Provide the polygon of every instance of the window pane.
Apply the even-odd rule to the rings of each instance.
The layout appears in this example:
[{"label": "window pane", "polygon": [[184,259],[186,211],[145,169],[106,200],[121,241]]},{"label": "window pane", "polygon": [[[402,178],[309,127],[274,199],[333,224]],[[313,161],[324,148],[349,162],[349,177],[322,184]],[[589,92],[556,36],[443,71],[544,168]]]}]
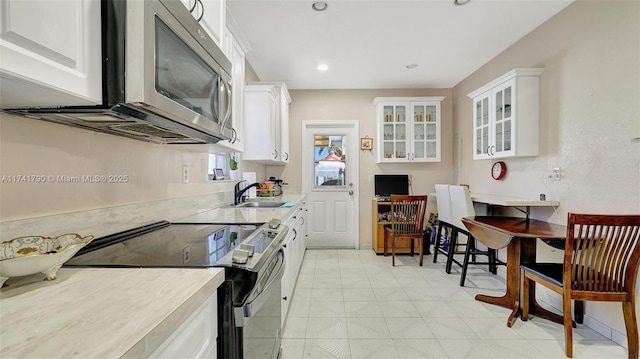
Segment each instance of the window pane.
[{"label": "window pane", "polygon": [[346,154],[346,136],[342,135],[314,135],[314,181],[315,187],[328,187],[345,186],[346,162],[345,164]]}]

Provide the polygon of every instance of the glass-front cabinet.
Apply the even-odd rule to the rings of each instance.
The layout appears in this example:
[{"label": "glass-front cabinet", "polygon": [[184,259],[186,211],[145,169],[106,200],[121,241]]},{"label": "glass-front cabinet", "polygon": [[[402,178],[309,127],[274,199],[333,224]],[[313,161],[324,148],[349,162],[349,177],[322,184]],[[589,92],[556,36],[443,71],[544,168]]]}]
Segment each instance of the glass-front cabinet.
[{"label": "glass-front cabinet", "polygon": [[473,160],[482,159],[532,156],[538,156],[539,93],[539,78],[543,69],[533,68],[529,69],[515,69],[467,95],[473,99]]},{"label": "glass-front cabinet", "polygon": [[440,129],[441,125],[440,104],[444,97],[393,98],[377,97],[373,102],[377,107],[378,112],[377,159],[377,163],[432,162],[440,162]]}]

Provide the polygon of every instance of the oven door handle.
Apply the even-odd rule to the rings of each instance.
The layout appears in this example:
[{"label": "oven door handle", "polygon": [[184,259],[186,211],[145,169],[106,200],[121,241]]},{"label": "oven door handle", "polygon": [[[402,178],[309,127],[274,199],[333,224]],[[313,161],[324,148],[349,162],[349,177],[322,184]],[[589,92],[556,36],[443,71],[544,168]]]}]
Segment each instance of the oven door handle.
[{"label": "oven door handle", "polygon": [[279,267],[273,270],[269,276],[268,283],[261,292],[256,295],[253,299],[247,302],[241,307],[234,308],[234,312],[236,321],[236,327],[244,327],[244,318],[249,318],[259,311],[260,309],[267,301],[271,296],[275,290],[281,287],[278,285],[273,285],[282,280],[285,267],[284,252],[281,248],[276,256],[279,257]]}]

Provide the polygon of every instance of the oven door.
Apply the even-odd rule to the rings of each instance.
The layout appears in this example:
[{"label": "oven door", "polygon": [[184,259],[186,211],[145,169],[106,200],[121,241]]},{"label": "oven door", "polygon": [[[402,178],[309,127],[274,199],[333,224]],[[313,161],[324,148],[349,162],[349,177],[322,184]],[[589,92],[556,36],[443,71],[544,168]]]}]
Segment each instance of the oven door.
[{"label": "oven door", "polygon": [[224,126],[230,117],[231,104],[230,87],[226,84],[230,81],[231,63],[179,0],[155,0],[153,1],[127,1],[126,52],[125,59],[126,73],[125,102],[140,107],[191,127],[229,139],[232,135],[232,131]]},{"label": "oven door", "polygon": [[264,275],[259,276],[256,286],[243,305],[234,309],[236,325],[240,333],[242,351],[244,359],[259,358],[275,359],[279,357],[282,336],[281,315],[281,281],[285,271],[284,252],[280,249],[271,261],[265,264],[266,268]]}]

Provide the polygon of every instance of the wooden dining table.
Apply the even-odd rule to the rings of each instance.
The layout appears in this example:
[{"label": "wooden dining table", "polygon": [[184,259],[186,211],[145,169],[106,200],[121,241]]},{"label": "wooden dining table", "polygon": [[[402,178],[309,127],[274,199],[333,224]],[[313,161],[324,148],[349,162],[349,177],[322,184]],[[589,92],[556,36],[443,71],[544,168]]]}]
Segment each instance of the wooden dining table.
[{"label": "wooden dining table", "polygon": [[[507,248],[506,271],[506,293],[499,297],[480,294],[476,295],[476,300],[505,307],[513,310],[507,320],[507,326],[511,327],[517,317],[521,314],[520,299],[520,264],[534,263],[536,259],[536,245],[537,239],[552,241],[564,241],[567,227],[538,220],[514,217],[474,216],[476,217],[462,217],[462,221],[472,235],[479,241],[488,247],[494,249]],[[539,317],[545,318],[563,324],[563,317],[541,307],[535,299],[535,286],[532,281],[529,292],[530,313]]]}]

